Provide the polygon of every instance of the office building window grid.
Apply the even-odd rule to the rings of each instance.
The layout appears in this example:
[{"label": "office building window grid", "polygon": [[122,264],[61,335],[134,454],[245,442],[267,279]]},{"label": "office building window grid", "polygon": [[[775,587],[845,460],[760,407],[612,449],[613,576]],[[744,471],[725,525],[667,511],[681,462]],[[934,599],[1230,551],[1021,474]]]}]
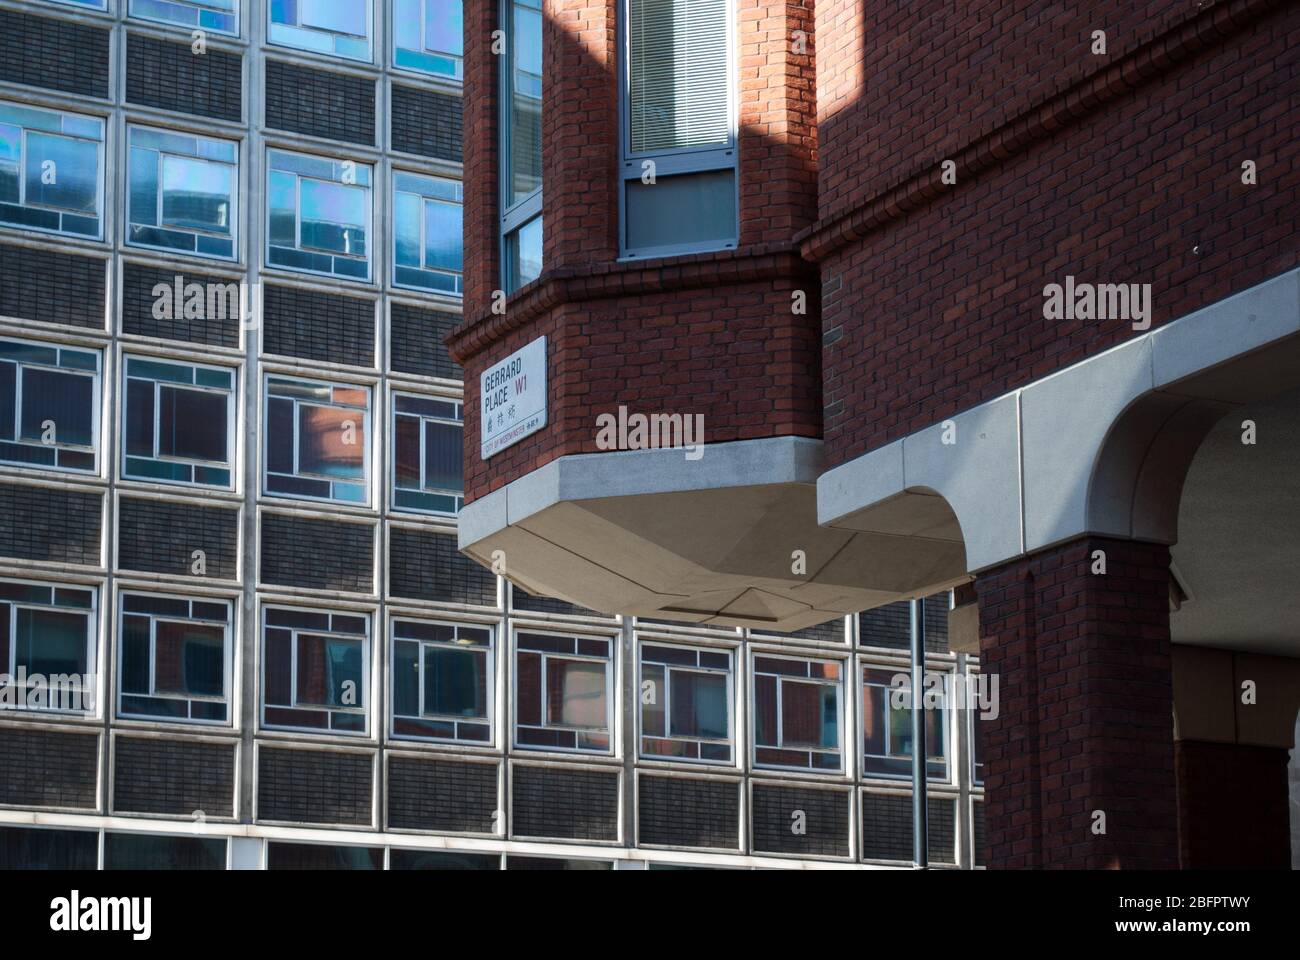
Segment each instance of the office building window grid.
[{"label": "office building window grid", "polygon": [[[188,48],[192,28],[208,30],[208,50],[244,58],[243,123],[129,103],[121,57],[106,100],[0,83],[0,102],[19,109],[0,116],[0,247],[75,257],[101,265],[106,277],[103,326],[70,325],[60,313],[1,318],[0,373],[0,487],[71,500],[96,546],[78,560],[0,554],[0,669],[57,667],[94,676],[109,697],[93,763],[124,778],[128,745],[145,732],[186,749],[231,750],[230,821],[283,822],[269,792],[282,753],[309,765],[319,756],[357,761],[356,784],[391,783],[403,762],[477,764],[500,780],[486,822],[404,826],[398,829],[527,841],[557,828],[525,823],[524,807],[563,788],[532,777],[537,770],[613,778],[611,835],[559,837],[573,844],[638,844],[640,780],[655,776],[718,777],[747,806],[752,784],[835,786],[857,820],[861,795],[901,784],[865,776],[854,748],[859,713],[849,677],[898,651],[856,647],[850,630],[836,643],[600,616],[556,601],[549,606],[455,554],[456,513],[463,504],[460,384],[416,369],[392,318],[398,309],[458,318],[461,258],[444,233],[459,229],[459,163],[388,150],[390,120],[377,108],[375,141],[369,147],[262,125],[268,59],[372,78],[378,108],[393,81],[455,95],[463,50],[427,24],[447,3],[423,0],[423,35],[395,30],[389,4],[370,5],[365,23],[336,23],[306,3],[132,0],[104,4],[31,1],[22,10],[49,18],[90,9],[119,46],[142,26]],[[752,664],[757,656],[842,663],[840,769],[760,769],[753,763]],[[269,286],[290,300],[321,292],[374,310],[369,353],[264,350],[279,316],[257,311]],[[90,864],[231,865],[240,855],[234,845],[173,849],[142,830],[90,848]],[[514,193],[540,209],[540,181],[529,133],[539,120],[540,66],[525,58],[518,66],[520,153]],[[393,867],[414,856],[394,833],[395,810],[334,825],[373,834],[352,846]],[[519,224],[520,282],[539,267],[541,218],[529,210]],[[30,649],[31,617],[56,617],[72,638],[45,653]],[[84,857],[81,841],[44,834],[20,843]],[[747,830],[720,853],[774,857],[792,854],[762,850]],[[129,812],[121,778],[89,812]],[[35,718],[71,726],[79,715],[0,716],[6,732]],[[501,600],[491,603],[465,586],[473,576],[489,576]],[[958,766],[953,762],[936,790],[959,796]],[[40,184],[45,159],[71,179]],[[291,330],[304,345],[331,320]],[[153,281],[134,294],[127,280],[146,271]],[[703,863],[720,852],[684,843]],[[519,0],[517,16],[534,17],[538,4]],[[645,681],[659,684],[657,702],[644,702]],[[610,866],[588,851],[572,862]],[[846,846],[843,861],[872,859]],[[357,443],[342,443],[350,419]],[[409,590],[406,573],[430,590]]]}]

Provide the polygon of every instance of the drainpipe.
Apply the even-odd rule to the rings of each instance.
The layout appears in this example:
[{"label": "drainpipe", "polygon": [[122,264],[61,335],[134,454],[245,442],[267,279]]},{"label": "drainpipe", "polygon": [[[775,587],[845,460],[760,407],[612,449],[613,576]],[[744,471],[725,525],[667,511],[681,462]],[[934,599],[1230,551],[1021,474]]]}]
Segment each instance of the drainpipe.
[{"label": "drainpipe", "polygon": [[923,698],[924,687],[925,643],[924,598],[910,600],[910,614],[911,698],[913,799],[913,852],[914,868],[928,869],[927,774],[927,759],[926,728]]}]

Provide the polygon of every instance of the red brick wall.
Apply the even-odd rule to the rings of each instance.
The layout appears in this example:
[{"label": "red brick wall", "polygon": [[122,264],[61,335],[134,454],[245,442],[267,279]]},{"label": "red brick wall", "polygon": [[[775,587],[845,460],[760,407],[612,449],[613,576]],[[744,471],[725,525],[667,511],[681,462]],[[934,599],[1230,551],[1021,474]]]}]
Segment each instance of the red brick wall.
[{"label": "red brick wall", "polygon": [[[821,427],[820,335],[817,270],[799,257],[793,237],[815,219],[816,187],[812,5],[782,0],[739,0],[737,17],[741,195],[739,250],[626,264],[618,263],[618,133],[616,0],[546,0],[543,150],[545,271],[540,279],[509,298],[505,315],[491,314],[491,295],[500,285],[497,246],[496,94],[498,62],[489,49],[494,16],[477,5],[466,5],[466,318],[448,342],[466,370],[466,497],[470,501],[563,454],[595,451],[596,418],[601,412],[702,413],[707,443],[786,435],[819,436]],[[549,336],[548,427],[483,464],[479,455],[478,376],[491,364],[541,335]],[[807,312],[792,313],[792,292],[806,294]],[[809,35],[801,52],[794,44],[796,30]]]},{"label": "red brick wall", "polygon": [[1290,869],[1290,831],[1288,750],[1284,748],[1178,740],[1175,750],[1178,792],[1180,862],[1183,869]]},{"label": "red brick wall", "polygon": [[[916,2],[888,0],[816,0],[816,31],[821,40],[817,68],[819,137],[826,150],[820,174],[820,215],[824,217],[894,183],[919,166],[933,165],[976,136],[988,133],[1039,101],[1128,52],[1142,42],[1198,12],[1198,3],[1181,0],[1135,3],[1130,0],[1093,0],[1085,5],[1048,0],[951,0]],[[1106,31],[1107,56],[1091,54],[1092,32]]]},{"label": "red brick wall", "polygon": [[[1191,10],[1192,25],[1139,51],[1131,61],[977,144],[962,157],[957,187],[939,187],[931,173],[873,198],[877,177],[905,180],[915,168],[930,171],[952,143],[968,143],[1025,103],[1095,64],[1089,55],[1072,60],[1063,47],[1093,16],[1030,14],[1042,4],[1017,4],[976,30],[979,6],[948,24],[932,5],[867,5],[890,9],[890,26],[873,28],[872,60],[860,67],[847,60],[856,44],[839,33],[835,53],[828,56],[826,28],[857,6],[846,1],[817,4],[822,33],[820,151],[824,209],[836,209],[846,191],[866,207],[847,218],[820,224],[803,248],[821,262],[823,284],[825,435],[829,465],[845,461],[1135,336],[1130,322],[1044,320],[1042,289],[1072,273],[1079,281],[1152,284],[1155,327],[1300,264],[1300,4],[1293,0],[1224,0],[1198,11],[1195,4],[1147,4],[1146,21],[1110,33],[1112,56]],[[851,105],[853,78],[867,68],[885,71],[865,81],[867,109]],[[1258,162],[1258,186],[1241,184],[1241,162]],[[1007,75],[994,67],[1015,60]]]},{"label": "red brick wall", "polygon": [[[981,726],[985,774],[988,865],[1006,868],[1176,868],[1177,836],[1172,718],[1172,683],[1168,610],[1169,554],[1167,547],[1089,537],[1013,563],[977,578],[981,640],[981,673],[998,676],[999,712],[997,719],[975,719]],[[1091,574],[1092,552],[1106,551],[1106,575]],[[1106,835],[1092,834],[1094,810],[1106,812]]]},{"label": "red brick wall", "polygon": [[[596,418],[625,404],[631,413],[703,414],[705,443],[790,435],[818,436],[821,410],[815,281],[797,276],[808,267],[788,253],[747,257],[692,258],[695,269],[646,268],[620,276],[622,295],[587,300],[576,282],[523,325],[510,329],[504,317],[488,348],[471,354],[465,365],[467,401],[465,411],[467,499],[474,499],[564,454],[596,452]],[[542,335],[548,336],[548,427],[484,462],[480,459],[477,384],[485,366]],[[811,294],[808,316],[791,316],[791,292],[801,286]],[[526,300],[512,307],[522,313],[531,306]]]}]

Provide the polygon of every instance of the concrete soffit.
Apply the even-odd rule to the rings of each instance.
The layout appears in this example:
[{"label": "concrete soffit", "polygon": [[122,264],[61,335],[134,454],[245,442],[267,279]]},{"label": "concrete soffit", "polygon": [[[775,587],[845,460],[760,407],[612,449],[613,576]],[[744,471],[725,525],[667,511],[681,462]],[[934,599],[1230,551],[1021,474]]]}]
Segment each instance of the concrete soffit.
[{"label": "concrete soffit", "polygon": [[1169,543],[1176,542],[1179,492],[1191,458],[1209,429],[1234,407],[1293,388],[1300,379],[1300,271],[1296,269],[1227,298],[1056,373],[826,471],[817,481],[817,521],[823,526],[860,531],[884,531],[936,512],[930,501],[941,497],[954,512],[971,574],[1089,533]]},{"label": "concrete soffit", "polygon": [[563,456],[464,506],[459,516],[459,545],[462,550],[562,502],[720,490],[748,486],[814,484],[821,471],[821,440],[798,437],[777,437],[705,446],[702,458],[688,462],[682,449],[655,449]]}]

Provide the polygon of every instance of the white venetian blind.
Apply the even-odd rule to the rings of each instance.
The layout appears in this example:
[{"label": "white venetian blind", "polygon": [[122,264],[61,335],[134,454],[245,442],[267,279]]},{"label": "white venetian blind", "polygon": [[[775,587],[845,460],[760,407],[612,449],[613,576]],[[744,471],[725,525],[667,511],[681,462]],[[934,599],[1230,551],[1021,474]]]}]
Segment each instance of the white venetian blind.
[{"label": "white venetian blind", "polygon": [[730,74],[727,49],[730,0],[628,0],[628,30],[630,74],[630,113],[631,151],[638,153],[693,147],[721,146],[730,143]]}]

